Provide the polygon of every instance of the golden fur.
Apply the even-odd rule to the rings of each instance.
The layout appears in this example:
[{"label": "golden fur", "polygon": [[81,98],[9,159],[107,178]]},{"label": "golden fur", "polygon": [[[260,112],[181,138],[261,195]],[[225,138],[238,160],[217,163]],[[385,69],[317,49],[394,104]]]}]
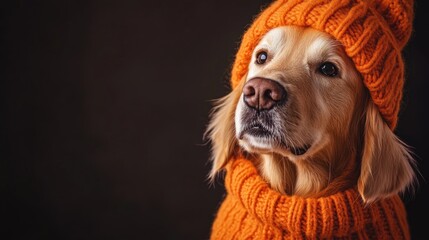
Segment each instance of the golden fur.
[{"label": "golden fur", "polygon": [[[248,72],[237,87],[228,95],[218,100],[206,133],[212,143],[212,157],[213,165],[210,175],[211,180],[234,156],[241,154],[254,161],[260,172],[273,189],[285,194],[312,197],[324,196],[356,186],[365,202],[370,202],[405,190],[414,181],[413,160],[406,146],[394,134],[383,120],[362,82],[361,77],[339,43],[325,33],[310,28],[290,27],[279,27],[268,32],[255,48]],[[283,106],[275,108],[265,113],[272,129],[272,136],[263,138],[245,133],[243,129],[251,114],[244,103],[242,91],[246,83],[256,77],[274,80],[283,86],[287,93],[287,101]],[[338,69],[338,74],[333,77],[320,74],[320,65],[327,62],[333,63]],[[262,51],[268,52],[268,60],[263,64],[257,64],[255,57]],[[297,154],[298,149],[304,149],[302,154]]]}]

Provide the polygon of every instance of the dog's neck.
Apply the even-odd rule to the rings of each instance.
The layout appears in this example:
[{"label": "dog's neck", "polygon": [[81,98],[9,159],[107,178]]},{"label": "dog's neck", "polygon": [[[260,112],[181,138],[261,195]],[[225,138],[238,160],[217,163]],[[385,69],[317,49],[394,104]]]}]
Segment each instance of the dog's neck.
[{"label": "dog's neck", "polygon": [[295,187],[297,180],[297,170],[295,165],[287,159],[279,155],[275,154],[261,154],[260,157],[258,167],[262,176],[266,179],[272,188],[282,193],[286,194],[290,194],[294,192]]},{"label": "dog's neck", "polygon": [[356,151],[349,149],[345,149],[336,155],[338,159],[331,159],[327,160],[332,154],[327,153],[314,156],[310,159],[302,159],[296,162],[293,162],[287,158],[277,154],[261,154],[257,160],[260,173],[267,181],[272,188],[283,194],[294,195],[306,197],[319,197],[331,195],[355,186],[357,181],[357,174]]}]

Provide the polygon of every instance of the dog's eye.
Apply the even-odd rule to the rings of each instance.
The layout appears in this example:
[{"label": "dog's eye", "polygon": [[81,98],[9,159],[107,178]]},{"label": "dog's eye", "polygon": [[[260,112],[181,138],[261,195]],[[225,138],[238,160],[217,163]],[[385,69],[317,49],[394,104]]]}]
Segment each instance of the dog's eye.
[{"label": "dog's eye", "polygon": [[262,52],[257,53],[256,59],[256,63],[259,64],[260,64],[260,65],[265,63],[268,57],[268,56],[267,52],[264,51],[260,51]]},{"label": "dog's eye", "polygon": [[323,62],[319,68],[319,71],[323,74],[329,77],[334,77],[338,75],[338,69],[335,64],[334,64],[330,62]]}]

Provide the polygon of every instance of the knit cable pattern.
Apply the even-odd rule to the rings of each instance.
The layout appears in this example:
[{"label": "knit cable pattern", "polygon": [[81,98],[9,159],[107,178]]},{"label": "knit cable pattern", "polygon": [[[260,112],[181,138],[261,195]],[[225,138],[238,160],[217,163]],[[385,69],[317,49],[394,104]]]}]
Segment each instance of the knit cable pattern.
[{"label": "knit cable pattern", "polygon": [[251,162],[245,159],[237,159],[230,162],[227,167],[227,174],[225,180],[227,195],[218,212],[212,228],[211,239],[330,239],[334,238],[355,239],[410,239],[405,209],[399,196],[384,199],[369,205],[364,205],[356,190],[352,189],[322,198],[306,198],[283,195],[271,189],[261,177]]}]

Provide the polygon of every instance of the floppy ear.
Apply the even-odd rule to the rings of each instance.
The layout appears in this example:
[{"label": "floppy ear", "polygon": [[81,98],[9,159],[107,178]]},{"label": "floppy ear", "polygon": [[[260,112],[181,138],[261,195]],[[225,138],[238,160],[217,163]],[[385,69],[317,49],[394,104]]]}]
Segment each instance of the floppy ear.
[{"label": "floppy ear", "polygon": [[364,130],[364,143],[361,166],[361,172],[358,181],[358,190],[365,202],[369,203],[378,199],[402,192],[414,182],[415,176],[413,171],[414,161],[406,145],[400,140],[396,136],[384,121],[375,104],[369,100],[366,113],[366,120]]},{"label": "floppy ear", "polygon": [[239,100],[246,77],[246,74],[233,91],[224,97],[217,100],[211,114],[211,120],[205,133],[205,135],[211,140],[212,148],[212,163],[213,161],[212,169],[209,175],[209,179],[213,180],[217,172],[223,168],[231,157],[234,155],[237,149],[237,141],[235,135],[235,123],[234,121],[236,106]]}]

